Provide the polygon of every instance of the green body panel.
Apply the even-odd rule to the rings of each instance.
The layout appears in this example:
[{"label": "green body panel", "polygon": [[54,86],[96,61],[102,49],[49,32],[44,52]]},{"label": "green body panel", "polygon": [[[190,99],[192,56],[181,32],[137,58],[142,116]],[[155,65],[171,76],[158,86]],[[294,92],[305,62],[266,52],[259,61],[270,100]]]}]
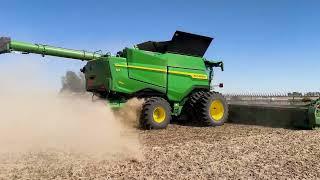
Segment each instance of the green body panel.
[{"label": "green body panel", "polygon": [[[182,55],[170,54],[162,54],[127,48],[126,50],[127,54],[127,58],[117,57],[111,56],[107,57],[103,57],[97,60],[89,61],[86,67],[86,73],[87,85],[90,84],[89,90],[98,88],[102,86],[111,91],[127,94],[133,94],[142,90],[149,89],[165,94],[170,101],[175,102],[179,102],[183,100],[183,98],[187,97],[190,92],[196,88],[209,88],[209,81],[208,81],[204,63],[200,58],[193,58],[198,61],[195,64],[192,59],[190,64],[182,58]],[[204,79],[191,76],[195,74],[199,74],[207,78]],[[169,64],[173,64],[174,66],[169,66]]]},{"label": "green body panel", "polygon": [[[189,73],[195,74],[199,74],[207,77],[204,63],[201,58],[197,58],[197,64],[192,59],[190,62],[183,59],[183,55],[165,54],[154,53],[135,49],[127,49],[127,59],[109,58],[110,66],[113,77],[112,90],[119,92],[132,93],[145,89],[153,89],[160,92],[165,93],[170,101],[179,102],[184,98],[195,88],[201,87],[204,88],[209,88],[209,84],[208,79],[200,79],[192,77]],[[169,67],[170,63],[174,65],[174,67]],[[198,68],[203,70],[195,70],[194,67]],[[178,67],[185,67],[183,68],[176,68]],[[176,57],[180,57],[177,60]]]},{"label": "green body panel", "polygon": [[196,79],[192,78],[189,74],[188,76],[179,74],[171,73],[169,72],[183,72],[190,73],[205,74],[204,70],[194,70],[190,69],[180,68],[169,67],[168,82],[167,90],[168,98],[175,101],[180,101],[184,98],[188,96],[191,91],[195,88],[208,88],[209,84],[208,80],[198,79]]},{"label": "green body panel", "polygon": [[[120,92],[126,94],[131,94],[135,93],[144,89],[152,89],[160,92],[165,93],[165,88],[154,85],[153,84],[142,81],[137,80],[129,77],[129,73],[130,69],[127,65],[127,61],[125,58],[115,57],[108,57],[108,59],[110,66],[111,73],[112,75],[111,90],[115,92]],[[134,72],[135,74],[139,74],[141,72]],[[148,73],[145,73],[146,76],[148,76]]]},{"label": "green body panel", "polygon": [[166,86],[167,82],[167,77],[166,73],[167,69],[167,60],[163,58],[155,53],[150,53],[146,51],[143,51],[135,49],[127,49],[127,61],[129,69],[128,68],[129,74],[130,79],[134,79],[161,87],[164,89],[161,91],[165,91]]}]

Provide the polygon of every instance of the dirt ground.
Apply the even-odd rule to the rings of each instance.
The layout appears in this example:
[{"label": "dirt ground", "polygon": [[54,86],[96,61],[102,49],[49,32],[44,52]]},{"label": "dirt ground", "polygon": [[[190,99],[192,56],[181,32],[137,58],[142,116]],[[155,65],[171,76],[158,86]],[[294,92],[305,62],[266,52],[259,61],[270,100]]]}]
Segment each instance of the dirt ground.
[{"label": "dirt ground", "polygon": [[82,155],[51,150],[43,152],[31,152],[19,154],[0,154],[0,179],[215,179],[219,178],[226,179],[303,179],[319,179],[320,175],[320,137],[320,131],[291,130],[232,124],[227,124],[221,127],[212,128],[208,127],[196,127],[177,125],[172,124],[166,130],[139,131],[142,146],[143,158],[130,158],[96,159]]}]

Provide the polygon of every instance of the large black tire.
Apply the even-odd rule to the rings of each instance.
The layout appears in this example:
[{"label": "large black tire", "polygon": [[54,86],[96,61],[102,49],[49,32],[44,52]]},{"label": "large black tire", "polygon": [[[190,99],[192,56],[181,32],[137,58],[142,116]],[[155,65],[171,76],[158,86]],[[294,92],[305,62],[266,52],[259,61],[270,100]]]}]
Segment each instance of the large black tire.
[{"label": "large black tire", "polygon": [[170,122],[172,117],[171,114],[171,107],[169,103],[164,99],[159,97],[152,97],[147,99],[143,105],[140,117],[140,127],[143,129],[163,129],[167,127]]},{"label": "large black tire", "polygon": [[206,92],[202,91],[198,91],[193,93],[192,93],[187,101],[183,107],[181,114],[179,117],[179,121],[183,122],[198,121],[197,118],[196,113],[197,115],[196,108],[198,102]]},{"label": "large black tire", "polygon": [[219,93],[213,92],[206,92],[198,102],[197,105],[197,113],[199,120],[201,120],[205,125],[210,126],[220,126],[224,124],[228,118],[229,111],[228,106],[228,105],[225,98]]}]

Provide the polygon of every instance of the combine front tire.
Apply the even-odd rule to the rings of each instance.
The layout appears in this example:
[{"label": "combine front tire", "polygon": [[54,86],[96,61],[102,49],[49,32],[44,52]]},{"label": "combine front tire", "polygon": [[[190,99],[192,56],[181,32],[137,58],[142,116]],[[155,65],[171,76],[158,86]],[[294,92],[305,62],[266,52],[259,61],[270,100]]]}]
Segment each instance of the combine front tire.
[{"label": "combine front tire", "polygon": [[171,109],[170,105],[165,99],[158,97],[152,97],[148,99],[147,99],[145,103],[143,105],[140,118],[140,124],[141,128],[146,129],[163,129],[167,127],[171,120]]},{"label": "combine front tire", "polygon": [[206,125],[211,126],[220,126],[224,124],[228,117],[228,105],[225,99],[221,94],[214,92],[206,92],[199,101],[198,104],[198,112],[200,120],[202,120]]}]

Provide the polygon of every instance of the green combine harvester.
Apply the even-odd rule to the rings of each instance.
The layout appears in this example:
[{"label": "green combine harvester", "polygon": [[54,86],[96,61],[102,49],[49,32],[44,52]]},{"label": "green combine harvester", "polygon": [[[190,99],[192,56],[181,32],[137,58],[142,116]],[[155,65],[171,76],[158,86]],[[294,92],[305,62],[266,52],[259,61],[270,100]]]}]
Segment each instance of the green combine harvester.
[{"label": "green combine harvester", "polygon": [[[203,125],[212,126],[218,126],[223,125],[228,118],[229,112],[229,107],[225,98],[219,93],[214,91],[213,87],[218,85],[213,85],[213,71],[215,67],[220,67],[223,72],[223,61],[211,61],[203,57],[212,40],[212,38],[179,31],[176,31],[171,40],[167,41],[159,42],[150,41],[135,45],[133,48],[126,48],[119,52],[114,56],[79,50],[75,50],[56,47],[40,44],[35,44],[16,41],[6,37],[0,38],[0,54],[16,51],[26,54],[30,53],[82,60],[88,63],[80,70],[85,74],[87,91],[107,100],[111,106],[116,109],[119,108],[128,100],[135,97],[145,99],[140,116],[140,127],[146,129],[159,129],[166,128],[172,119],[172,117],[190,121],[200,121]],[[320,125],[320,100],[316,100],[302,107],[268,107],[258,106],[230,104],[230,120],[234,122],[243,119],[247,119],[258,117],[263,117],[264,119],[275,118],[269,114],[280,113],[287,113],[280,117],[279,122],[284,118],[288,118],[292,121],[300,120],[305,127],[311,128],[315,128]],[[222,87],[224,85],[219,83],[218,87]]]},{"label": "green combine harvester", "polygon": [[129,99],[135,97],[145,99],[140,118],[140,124],[143,129],[157,129],[166,128],[174,116],[185,117],[190,120],[195,118],[201,121],[208,126],[218,126],[223,124],[228,118],[228,106],[224,97],[219,93],[212,91],[213,67],[220,67],[223,71],[223,62],[219,61],[211,61],[204,58],[203,57],[213,38],[177,31],[170,41],[156,42],[150,41],[138,44],[132,48],[126,48],[119,52],[114,56],[107,54],[102,55],[94,52],[68,49],[39,44],[26,43],[12,40],[6,37],[0,38],[0,53],[9,53],[15,51],[25,54],[32,53],[81,60],[89,62],[80,70],[85,74],[87,91],[91,92],[100,97],[107,99],[111,106],[115,108],[119,107]]}]

